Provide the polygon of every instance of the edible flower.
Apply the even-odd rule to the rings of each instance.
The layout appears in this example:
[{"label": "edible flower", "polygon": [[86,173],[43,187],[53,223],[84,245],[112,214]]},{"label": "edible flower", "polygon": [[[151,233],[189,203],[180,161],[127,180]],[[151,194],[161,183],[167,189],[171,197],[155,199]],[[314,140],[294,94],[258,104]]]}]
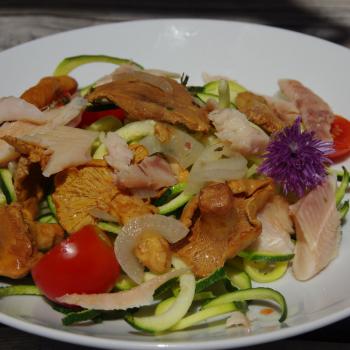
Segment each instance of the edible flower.
[{"label": "edible flower", "polygon": [[323,141],[316,139],[313,131],[301,131],[301,117],[298,117],[292,126],[287,127],[280,132],[274,135],[273,139],[269,144],[263,161],[258,170],[263,174],[274,179],[281,186],[284,193],[295,192],[300,198],[306,192],[314,188],[321,183],[327,175],[326,167],[333,162],[326,156],[334,152],[332,141]]}]

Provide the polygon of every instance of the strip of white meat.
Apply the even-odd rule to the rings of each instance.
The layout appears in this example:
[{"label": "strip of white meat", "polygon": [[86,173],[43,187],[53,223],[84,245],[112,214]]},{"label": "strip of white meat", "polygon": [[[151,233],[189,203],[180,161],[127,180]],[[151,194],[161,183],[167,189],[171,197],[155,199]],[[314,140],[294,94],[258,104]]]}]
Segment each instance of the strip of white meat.
[{"label": "strip of white meat", "polygon": [[16,121],[18,120],[30,122],[36,124],[44,124],[47,122],[47,118],[45,117],[44,113],[40,111],[37,107],[29,103],[22,99],[12,96],[0,98],[0,124],[7,121]]},{"label": "strip of white meat", "polygon": [[291,214],[296,228],[297,242],[295,248],[295,255],[293,261],[293,273],[298,280],[307,280],[315,276],[323,269],[337,256],[340,239],[340,217],[336,207],[335,198],[335,187],[331,178],[327,178],[325,182],[314,189],[296,203],[290,207]]},{"label": "strip of white meat", "polygon": [[254,155],[263,153],[269,142],[269,136],[259,128],[250,123],[245,115],[237,110],[229,109],[211,111],[208,116],[213,123],[216,129],[216,136],[221,140],[229,143],[232,149],[241,153],[244,155]]},{"label": "strip of white meat", "polygon": [[90,294],[70,294],[57,298],[58,302],[79,306],[90,309],[105,310],[125,310],[129,308],[138,307],[153,304],[153,295],[156,289],[169,280],[179,276],[187,272],[189,269],[183,268],[174,270],[162,275],[157,276],[142,284],[127,291],[123,291],[114,293]]},{"label": "strip of white meat", "polygon": [[334,114],[328,104],[313,92],[298,81],[294,80],[289,80],[280,80],[279,85],[282,92],[290,101],[294,103],[299,110],[302,118],[303,123],[306,129],[315,132],[315,136],[322,140],[331,140],[332,138],[330,131],[332,123],[334,119]]}]

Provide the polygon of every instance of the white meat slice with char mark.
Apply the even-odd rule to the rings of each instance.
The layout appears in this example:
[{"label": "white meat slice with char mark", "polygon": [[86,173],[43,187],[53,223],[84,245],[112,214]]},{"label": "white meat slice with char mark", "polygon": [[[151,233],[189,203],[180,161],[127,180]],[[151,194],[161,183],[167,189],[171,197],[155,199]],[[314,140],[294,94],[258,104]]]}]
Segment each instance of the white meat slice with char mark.
[{"label": "white meat slice with char mark", "polygon": [[115,132],[110,132],[105,135],[101,135],[100,138],[103,144],[106,146],[108,153],[104,158],[110,166],[114,168],[115,170],[120,171],[129,167],[133,158],[133,152],[129,148],[126,141]]},{"label": "white meat slice with char mark", "polygon": [[323,183],[310,192],[289,208],[296,228],[297,241],[295,248],[295,255],[293,261],[293,272],[297,280],[307,280],[315,276],[329,264],[338,254],[339,243],[341,238],[340,233],[340,216],[337,210],[335,200],[335,186],[333,178],[328,177]]},{"label": "white meat slice with char mark", "polygon": [[246,116],[238,110],[226,109],[212,111],[208,116],[213,123],[216,129],[216,135],[221,141],[228,142],[232,149],[239,152],[244,155],[253,155],[260,154],[264,152],[269,142],[269,137],[266,133],[256,126],[249,122]]},{"label": "white meat slice with char mark", "polygon": [[169,280],[188,272],[188,269],[183,268],[181,269],[177,269],[161,275],[157,276],[142,284],[129,290],[113,293],[91,294],[67,294],[61,297],[57,298],[58,302],[79,306],[90,309],[105,310],[125,310],[131,308],[143,306],[152,304],[154,302],[153,295],[156,289]]},{"label": "white meat slice with char mark", "polygon": [[156,190],[165,187],[174,185],[177,181],[173,173],[169,164],[162,158],[158,156],[151,156],[145,158],[141,163],[132,165],[121,171],[117,173],[118,184],[125,188],[132,189],[149,189]]},{"label": "white meat slice with char mark", "polygon": [[257,218],[262,222],[262,231],[259,237],[252,245],[248,247],[248,250],[262,252],[267,252],[281,254],[292,254],[294,250],[294,245],[291,239],[290,234],[294,233],[292,220],[289,214],[289,203],[282,197],[276,194],[271,201],[267,203],[263,209],[258,213]]},{"label": "white meat slice with char mark", "polygon": [[307,130],[314,131],[316,137],[322,140],[332,140],[331,132],[330,131],[332,123],[334,119],[334,114],[328,104],[321,98],[298,81],[285,79],[287,80],[279,80],[279,85],[282,92],[290,101],[294,103],[299,110],[301,115],[304,126]]}]

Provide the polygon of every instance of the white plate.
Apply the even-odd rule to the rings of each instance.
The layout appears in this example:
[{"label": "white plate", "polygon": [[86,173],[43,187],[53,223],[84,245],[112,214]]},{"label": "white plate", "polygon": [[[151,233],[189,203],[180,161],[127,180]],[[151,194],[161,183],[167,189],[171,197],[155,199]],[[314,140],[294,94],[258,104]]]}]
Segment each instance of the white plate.
[{"label": "white plate", "polygon": [[[240,23],[208,20],[166,20],[140,21],[99,26],[60,34],[31,42],[0,53],[0,73],[1,79],[0,96],[17,95],[44,75],[50,75],[58,62],[65,57],[82,54],[105,54],[131,58],[149,68],[157,68],[190,74],[190,84],[201,83],[201,73],[205,71],[214,74],[220,74],[232,77],[251,89],[263,94],[274,94],[277,90],[277,79],[282,78],[293,78],[302,81],[326,100],[337,113],[349,117],[350,85],[350,51],[335,44],[292,32],[264,26]],[[151,349],[162,347],[195,349],[232,348],[271,341],[295,335],[327,325],[350,315],[350,281],[347,277],[350,264],[349,243],[350,226],[346,224],[339,256],[327,269],[309,282],[297,282],[289,275],[271,286],[285,294],[289,308],[289,317],[282,327],[275,323],[263,324],[248,335],[242,330],[217,327],[199,329],[158,336],[144,335],[132,329],[123,321],[106,322],[100,325],[65,327],[60,324],[60,315],[54,311],[38,297],[13,297],[0,300],[0,322],[36,334],[82,345],[114,349],[118,348]],[[113,68],[109,65],[99,64],[80,68],[75,75],[82,84],[87,84]]]}]

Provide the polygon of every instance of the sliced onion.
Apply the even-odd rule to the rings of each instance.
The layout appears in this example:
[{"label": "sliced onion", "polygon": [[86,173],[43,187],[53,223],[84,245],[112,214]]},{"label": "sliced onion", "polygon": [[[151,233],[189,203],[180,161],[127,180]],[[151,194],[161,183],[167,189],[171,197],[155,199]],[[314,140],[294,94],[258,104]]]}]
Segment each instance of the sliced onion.
[{"label": "sliced onion", "polygon": [[189,231],[181,222],[173,218],[160,215],[153,215],[149,214],[132,219],[123,227],[121,232],[116,239],[114,248],[117,259],[125,273],[135,282],[139,284],[142,283],[144,276],[144,268],[133,253],[133,250],[136,244],[138,238],[144,231],[154,231],[162,235],[169,243],[174,243],[185,237]]},{"label": "sliced onion", "polygon": [[104,221],[117,223],[118,222],[117,218],[116,218],[110,214],[96,207],[90,209],[89,214],[95,218],[99,219]]},{"label": "sliced onion", "polygon": [[162,144],[158,139],[158,138],[153,135],[149,135],[140,140],[139,143],[140,144],[145,147],[150,155],[152,155],[158,153],[162,153]]},{"label": "sliced onion", "polygon": [[[220,144],[211,145],[206,148],[193,166],[190,172],[187,185],[184,192],[187,194],[197,194],[205,184],[209,182],[221,182],[230,180],[243,178],[247,170],[247,161],[243,156],[238,153],[233,153],[225,145],[218,143]],[[229,155],[229,158],[220,158]]]},{"label": "sliced onion", "polygon": [[193,164],[197,160],[199,156],[204,150],[204,146],[198,141],[193,137],[185,132],[173,127],[169,127],[171,131],[171,137],[169,141],[163,143],[158,140],[156,136],[150,135],[141,140],[140,143],[152,154],[160,152],[166,155],[174,158],[183,168],[187,168]]}]

